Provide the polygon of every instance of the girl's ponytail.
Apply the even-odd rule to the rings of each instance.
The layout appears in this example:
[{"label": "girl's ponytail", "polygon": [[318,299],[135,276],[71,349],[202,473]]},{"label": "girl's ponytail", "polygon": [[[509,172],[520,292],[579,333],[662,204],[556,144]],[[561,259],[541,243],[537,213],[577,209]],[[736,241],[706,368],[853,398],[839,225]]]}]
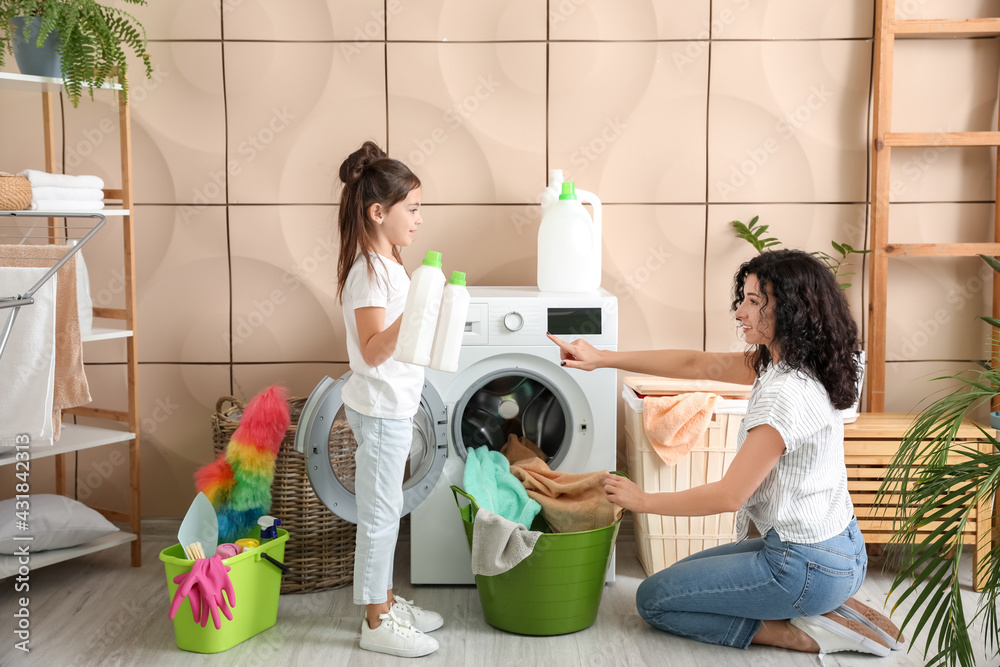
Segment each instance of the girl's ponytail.
[{"label": "girl's ponytail", "polygon": [[[407,197],[410,191],[420,186],[420,181],[405,164],[391,158],[373,141],[367,141],[340,164],[339,177],[344,186],[341,196],[338,218],[340,245],[337,276],[338,283],[337,298],[341,301],[347,277],[359,254],[365,258],[370,279],[375,277],[375,270],[369,255],[375,251],[378,235],[377,226],[368,213],[371,206],[377,203],[387,210]],[[393,247],[393,257],[401,263],[398,248]]]}]

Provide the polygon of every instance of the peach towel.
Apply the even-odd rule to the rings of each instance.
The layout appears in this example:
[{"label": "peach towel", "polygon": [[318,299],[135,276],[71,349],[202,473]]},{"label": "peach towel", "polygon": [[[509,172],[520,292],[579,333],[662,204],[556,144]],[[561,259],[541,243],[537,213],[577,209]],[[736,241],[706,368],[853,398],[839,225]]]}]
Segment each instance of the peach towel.
[{"label": "peach towel", "polygon": [[540,458],[528,458],[511,465],[510,472],[524,484],[527,494],[541,505],[541,514],[554,533],[574,532],[601,528],[612,524],[621,516],[622,508],[611,503],[604,492],[603,479],[607,471],[587,473],[570,473],[554,471]]},{"label": "peach towel", "polygon": [[673,466],[682,458],[687,455],[704,434],[711,420],[718,396],[710,393],[695,392],[681,394],[674,396],[646,396],[643,400],[643,424],[646,435],[654,450],[667,465]]},{"label": "peach towel", "polygon": [[[82,344],[78,306],[76,260],[75,255],[60,268],[56,275],[56,318],[55,373],[52,424],[54,440],[59,440],[63,409],[79,406],[91,402],[91,398],[82,360]],[[0,245],[0,263],[4,266],[37,267],[50,267],[70,250],[70,246],[46,244]]]},{"label": "peach towel", "polygon": [[518,461],[529,458],[538,458],[547,463],[550,457],[541,450],[535,443],[524,437],[511,433],[500,451],[507,459],[512,464]]}]

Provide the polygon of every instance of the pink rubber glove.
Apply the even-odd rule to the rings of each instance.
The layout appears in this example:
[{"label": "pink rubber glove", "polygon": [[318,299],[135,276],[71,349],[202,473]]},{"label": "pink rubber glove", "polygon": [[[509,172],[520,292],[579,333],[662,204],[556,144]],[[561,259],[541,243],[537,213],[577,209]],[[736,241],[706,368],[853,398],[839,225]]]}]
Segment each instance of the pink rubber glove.
[{"label": "pink rubber glove", "polygon": [[194,561],[190,572],[174,576],[174,583],[178,585],[173,598],[169,614],[171,620],[175,617],[184,599],[190,598],[193,619],[195,623],[201,622],[203,589],[201,582],[206,578],[207,559],[199,559]]},{"label": "pink rubber glove", "polygon": [[203,577],[200,583],[201,587],[202,603],[201,626],[206,627],[210,613],[216,629],[221,629],[220,609],[225,617],[229,620],[233,619],[230,607],[235,607],[235,594],[231,581],[228,576],[231,567],[223,564],[220,555],[215,555],[204,560],[206,564]]}]

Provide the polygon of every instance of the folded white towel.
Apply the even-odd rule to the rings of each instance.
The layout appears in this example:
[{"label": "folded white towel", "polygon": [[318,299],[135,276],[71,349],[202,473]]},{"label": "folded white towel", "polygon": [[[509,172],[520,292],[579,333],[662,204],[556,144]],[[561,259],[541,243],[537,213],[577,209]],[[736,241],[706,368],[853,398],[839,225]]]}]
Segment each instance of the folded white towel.
[{"label": "folded white towel", "polygon": [[105,199],[103,190],[95,188],[74,188],[48,186],[32,187],[32,200],[56,200],[97,201]]},{"label": "folded white towel", "polygon": [[474,518],[473,538],[471,550],[471,563],[473,574],[491,576],[507,572],[530,555],[542,533],[538,531],[530,531],[524,526],[480,507]]},{"label": "folded white towel", "polygon": [[33,199],[30,206],[30,210],[61,212],[84,211],[95,211],[104,209],[104,201],[54,200],[37,200]]},{"label": "folded white towel", "polygon": [[19,175],[26,177],[33,187],[54,187],[104,189],[104,181],[100,177],[88,175],[77,176],[62,174],[53,174],[36,170],[27,169],[19,172]]},{"label": "folded white towel", "polygon": [[[0,376],[3,380],[3,389],[0,393],[0,445],[13,445],[17,435],[28,434],[33,444],[51,444],[55,357],[56,276],[52,276],[34,293],[34,303],[20,308],[3,353],[0,357]],[[22,294],[32,287],[46,272],[46,268],[0,267],[0,296],[5,297]],[[13,309],[0,309],[0,332],[11,316]]]}]

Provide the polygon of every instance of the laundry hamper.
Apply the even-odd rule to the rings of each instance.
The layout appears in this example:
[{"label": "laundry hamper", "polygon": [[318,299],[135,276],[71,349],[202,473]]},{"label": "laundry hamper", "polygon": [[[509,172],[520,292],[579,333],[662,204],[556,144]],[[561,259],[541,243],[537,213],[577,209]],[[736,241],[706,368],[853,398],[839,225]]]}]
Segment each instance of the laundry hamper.
[{"label": "laundry hamper", "polygon": [[[553,533],[539,514],[530,529],[543,531],[530,555],[507,572],[495,576],[476,575],[475,580],[486,622],[499,629],[525,635],[557,635],[575,632],[589,627],[596,620],[605,583],[605,578],[622,519],[604,528],[568,533]],[[456,486],[451,486],[462,518],[470,551],[473,543],[473,520],[479,508],[475,498]],[[462,506],[459,496],[468,500],[469,504]]]},{"label": "laundry hamper", "polygon": [[[291,571],[281,579],[281,593],[297,593],[314,592],[346,586],[353,582],[353,575],[356,526],[333,514],[314,493],[307,474],[305,456],[295,450],[294,443],[298,420],[306,398],[293,398],[288,400],[291,408],[291,424],[281,445],[275,468],[274,480],[271,488],[272,506],[269,514],[280,519],[282,528],[288,531],[289,537],[285,552],[285,562]],[[232,396],[219,398],[212,418],[214,447],[216,454],[222,453],[239,424],[245,405]],[[332,466],[339,476],[353,479],[355,443],[348,424],[344,421],[335,424],[331,432],[331,441],[343,439],[343,443],[330,447]]]},{"label": "laundry hamper", "polygon": [[[646,436],[643,424],[643,403],[633,386],[662,396],[698,391],[710,391],[723,383],[682,384],[672,381],[661,392],[651,388],[650,378],[625,377],[622,395],[625,402],[625,430],[627,457],[629,473],[639,487],[649,493],[680,491],[721,480],[736,454],[738,431],[746,409],[746,400],[721,398],[717,401],[713,417],[700,442],[674,466],[667,466],[655,451]],[[736,540],[735,512],[699,517],[679,517],[642,514],[634,514],[634,531],[638,557],[648,576],[692,554]]]}]

